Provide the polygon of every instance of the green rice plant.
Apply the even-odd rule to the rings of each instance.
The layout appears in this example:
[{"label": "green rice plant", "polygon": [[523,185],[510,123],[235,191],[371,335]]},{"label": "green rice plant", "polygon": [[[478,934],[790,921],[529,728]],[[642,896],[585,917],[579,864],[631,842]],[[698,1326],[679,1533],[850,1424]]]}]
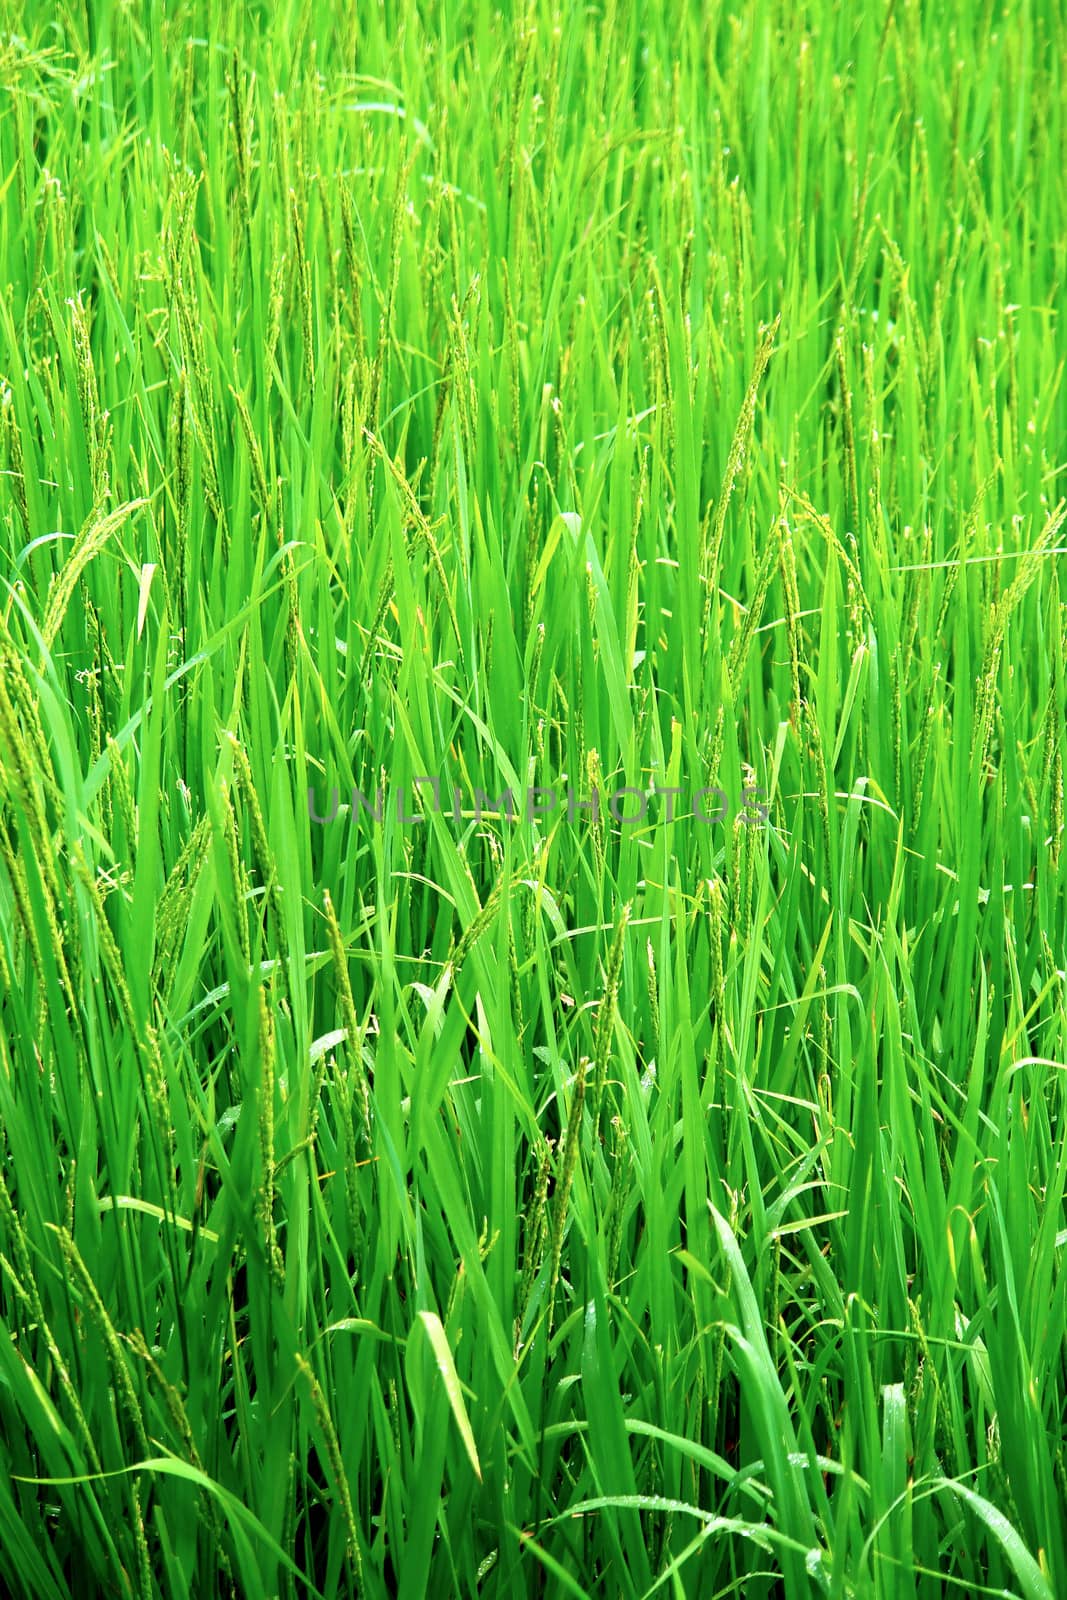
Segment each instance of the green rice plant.
[{"label": "green rice plant", "polygon": [[1065,23],[1061,5],[740,4],[494,8],[483,1],[129,7],[92,4],[0,9],[0,1591],[37,1600],[76,1596],[555,1595],[1053,1597],[1067,1592],[1067,1047],[1064,805]]}]

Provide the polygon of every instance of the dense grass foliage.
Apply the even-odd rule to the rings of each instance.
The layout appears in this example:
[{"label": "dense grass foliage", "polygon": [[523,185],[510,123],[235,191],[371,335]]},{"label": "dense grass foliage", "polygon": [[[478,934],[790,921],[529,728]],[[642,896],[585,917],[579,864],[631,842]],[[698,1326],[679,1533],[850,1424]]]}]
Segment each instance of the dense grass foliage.
[{"label": "dense grass foliage", "polygon": [[0,111],[0,1588],[14,1596],[417,1596],[1060,1597],[1067,1595],[1067,1049],[1064,784],[1067,616],[1059,581],[1066,487],[1067,15],[1054,3],[856,6],[825,0],[495,10],[483,2],[3,5]]}]

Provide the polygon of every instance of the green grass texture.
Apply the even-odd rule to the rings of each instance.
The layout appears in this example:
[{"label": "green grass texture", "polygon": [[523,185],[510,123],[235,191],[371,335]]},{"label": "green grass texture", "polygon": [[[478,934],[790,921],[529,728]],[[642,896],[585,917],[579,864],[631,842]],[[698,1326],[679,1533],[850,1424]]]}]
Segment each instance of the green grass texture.
[{"label": "green grass texture", "polygon": [[1061,0],[749,0],[492,7],[487,0],[0,1],[0,1592],[20,1600],[334,1600],[728,1600],[1062,1600],[1067,1594],[1067,863],[1064,834],[1067,493],[1067,14]]}]

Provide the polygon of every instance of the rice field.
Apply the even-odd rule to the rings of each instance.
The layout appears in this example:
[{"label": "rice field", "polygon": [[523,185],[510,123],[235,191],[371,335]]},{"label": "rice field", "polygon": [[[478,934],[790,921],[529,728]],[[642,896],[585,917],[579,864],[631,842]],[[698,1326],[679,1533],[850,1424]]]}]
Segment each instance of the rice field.
[{"label": "rice field", "polygon": [[483,0],[0,4],[0,1593],[18,1600],[389,1597],[766,1600],[1067,1596],[1067,856],[1064,851],[1067,486],[1067,14],[1059,0],[925,6],[914,0],[490,6]]}]

